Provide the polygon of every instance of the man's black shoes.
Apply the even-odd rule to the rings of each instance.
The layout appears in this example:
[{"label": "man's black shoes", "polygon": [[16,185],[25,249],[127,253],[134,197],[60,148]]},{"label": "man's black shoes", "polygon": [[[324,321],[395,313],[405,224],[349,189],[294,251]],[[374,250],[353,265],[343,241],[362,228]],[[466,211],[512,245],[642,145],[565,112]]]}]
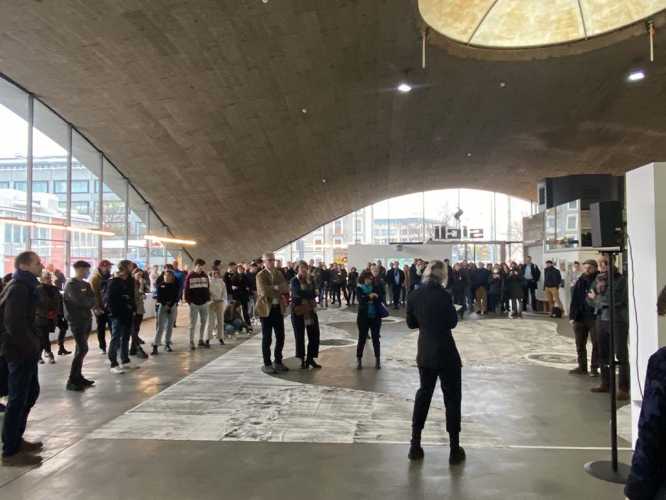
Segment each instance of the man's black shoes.
[{"label": "man's black shoes", "polygon": [[410,445],[408,456],[409,460],[416,461],[422,460],[424,457],[424,451],[419,442],[412,441]]},{"label": "man's black shoes", "polygon": [[462,447],[459,446],[450,450],[449,463],[451,465],[458,465],[465,461],[466,457],[465,451]]}]

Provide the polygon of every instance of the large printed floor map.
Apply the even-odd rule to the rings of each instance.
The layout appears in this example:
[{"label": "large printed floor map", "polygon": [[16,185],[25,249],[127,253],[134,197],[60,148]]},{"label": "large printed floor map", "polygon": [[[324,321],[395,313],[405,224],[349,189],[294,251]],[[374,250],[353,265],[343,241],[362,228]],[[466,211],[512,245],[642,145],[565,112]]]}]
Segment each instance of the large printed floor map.
[{"label": "large printed floor map", "polygon": [[[391,391],[378,392],[317,384],[310,384],[264,374],[261,370],[261,335],[255,335],[200,369],[92,433],[90,439],[132,439],[344,443],[408,443],[410,435],[414,391],[418,386],[418,376],[414,367],[417,334],[407,329],[402,319],[394,318],[392,327],[400,327],[399,335],[383,350],[384,368],[378,375],[391,374],[398,382],[389,384]],[[482,321],[463,321],[454,332],[465,366],[541,364],[567,370],[573,366],[575,349],[573,340],[557,334],[555,323],[537,320],[490,319]],[[350,359],[344,366],[325,366],[323,370],[354,370],[356,336],[351,328],[343,329],[334,325],[355,323],[355,313],[342,308],[320,311],[322,350],[341,349]],[[494,447],[507,445],[486,421],[463,413],[463,430],[467,446]],[[425,444],[444,444],[449,441],[443,429],[444,416],[442,399],[437,391],[422,438]],[[290,322],[286,317],[285,357],[294,355],[294,342]]]}]

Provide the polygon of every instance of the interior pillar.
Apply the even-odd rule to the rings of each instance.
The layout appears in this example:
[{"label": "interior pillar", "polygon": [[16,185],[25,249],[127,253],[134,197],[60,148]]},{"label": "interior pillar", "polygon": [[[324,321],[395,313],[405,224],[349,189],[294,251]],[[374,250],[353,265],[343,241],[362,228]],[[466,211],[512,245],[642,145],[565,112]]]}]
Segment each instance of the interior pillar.
[{"label": "interior pillar", "polygon": [[628,172],[626,176],[626,203],[628,240],[630,341],[629,354],[631,370],[632,434],[634,443],[637,437],[637,424],[642,401],[641,392],[644,386],[647,364],[650,356],[660,347],[666,345],[666,318],[658,318],[656,310],[657,296],[666,283],[666,163],[652,163]]}]

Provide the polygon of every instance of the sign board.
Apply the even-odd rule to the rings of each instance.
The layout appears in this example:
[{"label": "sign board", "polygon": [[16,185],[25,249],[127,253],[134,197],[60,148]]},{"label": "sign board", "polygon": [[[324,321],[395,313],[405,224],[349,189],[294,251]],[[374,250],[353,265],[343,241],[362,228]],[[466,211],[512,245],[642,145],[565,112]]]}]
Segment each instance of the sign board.
[{"label": "sign board", "polygon": [[449,227],[442,225],[434,225],[434,235],[433,240],[437,241],[448,240],[460,240],[464,238],[475,239],[484,239],[484,230],[481,228],[466,229],[463,231],[457,228]]}]

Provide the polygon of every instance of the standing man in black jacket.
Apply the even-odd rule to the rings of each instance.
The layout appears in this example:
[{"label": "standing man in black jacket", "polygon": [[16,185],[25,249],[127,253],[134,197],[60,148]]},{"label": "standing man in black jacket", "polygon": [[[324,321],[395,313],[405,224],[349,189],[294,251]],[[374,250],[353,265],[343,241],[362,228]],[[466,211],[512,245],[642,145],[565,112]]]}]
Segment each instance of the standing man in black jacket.
[{"label": "standing man in black jacket", "polygon": [[[129,341],[131,334],[133,317],[136,309],[135,298],[134,281],[130,274],[131,260],[121,260],[118,264],[118,270],[115,277],[110,280],[106,291],[105,304],[111,318],[111,340],[109,345],[108,354],[111,365],[111,373],[120,374],[132,368],[129,357]],[[120,349],[121,365],[119,365],[117,357]]]},{"label": "standing man in black jacket", "polygon": [[568,372],[572,374],[579,374],[583,375],[588,373],[587,354],[587,346],[588,334],[592,344],[591,367],[590,375],[594,377],[599,376],[599,360],[597,334],[595,324],[596,320],[594,308],[589,305],[587,299],[589,293],[597,275],[597,263],[593,260],[587,260],[583,265],[584,272],[578,279],[573,287],[569,313],[569,317],[574,331],[577,351],[578,367]]},{"label": "standing man in black jacket", "polygon": [[2,433],[3,448],[2,459],[4,465],[38,465],[42,460],[38,457],[19,454],[19,452],[33,452],[41,450],[43,446],[42,442],[30,443],[23,439],[29,414],[39,396],[38,365],[41,349],[40,340],[35,325],[35,307],[38,299],[37,290],[37,276],[41,275],[43,267],[39,257],[35,252],[27,251],[18,255],[15,260],[15,271],[11,280],[0,296],[0,309],[2,313],[2,334],[0,338],[1,352],[8,369],[8,400],[5,412]]},{"label": "standing man in black jacket", "polygon": [[558,318],[562,316],[562,309],[563,309],[559,294],[559,290],[563,282],[561,272],[554,265],[553,261],[547,260],[544,272],[544,288],[546,299],[549,305],[550,313],[550,318]]},{"label": "standing man in black jacket", "polygon": [[386,280],[390,287],[391,287],[393,304],[394,309],[399,309],[400,305],[402,286],[405,280],[405,273],[400,269],[398,261],[394,261],[391,266],[391,268],[386,275]]},{"label": "standing man in black jacket", "polygon": [[419,329],[418,347],[416,359],[420,377],[420,387],[415,397],[412,427],[412,437],[409,455],[410,460],[420,460],[425,456],[421,444],[421,433],[425,423],[435,386],[439,377],[444,397],[446,412],[446,425],[450,440],[450,452],[449,463],[455,465],[465,461],[465,453],[459,442],[459,435],[461,428],[461,360],[451,331],[457,324],[458,319],[450,294],[442,287],[446,281],[446,269],[443,262],[435,260],[429,263],[424,273],[422,286],[410,294],[408,298],[406,321],[409,328]]},{"label": "standing man in black jacket", "polygon": [[86,281],[90,272],[90,264],[82,259],[72,264],[76,275],[70,279],[65,286],[64,299],[65,315],[69,323],[76,345],[75,354],[72,362],[69,379],[66,385],[66,390],[81,391],[85,388],[94,385],[94,381],[85,378],[82,374],[83,361],[88,351],[88,340],[92,327],[92,310],[96,303],[96,298],[92,286]]},{"label": "standing man in black jacket", "polygon": [[531,307],[533,312],[536,312],[536,290],[541,276],[541,272],[538,266],[532,263],[532,258],[528,255],[525,260],[525,264],[522,266],[521,273],[523,280],[524,287],[523,306],[523,311],[527,311],[528,296],[529,298]]}]

